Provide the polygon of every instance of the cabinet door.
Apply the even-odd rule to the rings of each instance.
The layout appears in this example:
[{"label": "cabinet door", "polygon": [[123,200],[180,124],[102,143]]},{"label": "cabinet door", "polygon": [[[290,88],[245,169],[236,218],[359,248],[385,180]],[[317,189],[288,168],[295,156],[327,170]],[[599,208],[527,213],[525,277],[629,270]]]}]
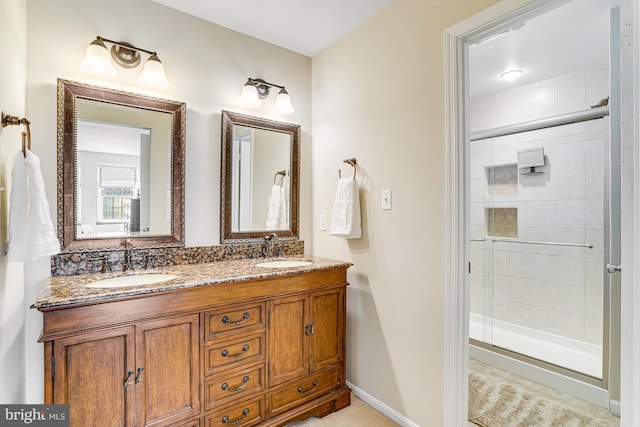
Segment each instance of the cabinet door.
[{"label": "cabinet door", "polygon": [[286,298],[276,299],[269,303],[269,322],[268,335],[269,357],[269,385],[273,386],[306,374],[309,366],[308,349],[308,343],[305,326],[308,325],[309,311],[308,295],[300,295]]},{"label": "cabinet door", "polygon": [[344,288],[338,288],[325,291],[315,292],[310,294],[310,316],[312,324],[312,332],[310,336],[310,370],[313,371],[324,368],[342,361],[344,353],[344,331],[345,325],[344,316]]},{"label": "cabinet door", "polygon": [[165,425],[195,416],[200,413],[199,381],[199,315],[195,314],[147,322],[136,326],[136,421],[138,426]]},{"label": "cabinet door", "polygon": [[133,369],[135,352],[134,345],[134,329],[131,327],[103,332],[99,332],[56,340],[53,345],[54,367],[53,394],[54,404],[69,404],[70,412],[70,426],[77,427],[96,425],[96,420],[100,420],[100,425],[107,427],[134,426],[135,408],[135,388],[133,384],[134,377],[127,374]]}]

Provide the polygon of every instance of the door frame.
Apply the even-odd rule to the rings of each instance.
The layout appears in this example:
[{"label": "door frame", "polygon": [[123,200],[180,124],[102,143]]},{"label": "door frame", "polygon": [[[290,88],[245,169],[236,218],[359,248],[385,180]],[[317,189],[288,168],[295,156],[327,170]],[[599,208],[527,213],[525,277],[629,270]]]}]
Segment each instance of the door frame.
[{"label": "door frame", "polygon": [[[468,414],[469,291],[468,268],[469,256],[468,172],[467,140],[469,136],[469,106],[467,100],[468,82],[464,79],[468,60],[464,47],[466,41],[500,27],[519,15],[562,3],[567,0],[504,0],[444,31],[446,181],[445,314],[444,385],[444,421],[446,426],[466,427]],[[640,0],[621,0],[621,101],[621,146],[623,162],[622,169],[622,261],[621,286],[622,298],[621,355],[621,427],[640,425],[640,289],[639,271],[632,262],[640,256],[640,150],[637,143],[640,138],[640,37],[637,32],[640,19]]]}]

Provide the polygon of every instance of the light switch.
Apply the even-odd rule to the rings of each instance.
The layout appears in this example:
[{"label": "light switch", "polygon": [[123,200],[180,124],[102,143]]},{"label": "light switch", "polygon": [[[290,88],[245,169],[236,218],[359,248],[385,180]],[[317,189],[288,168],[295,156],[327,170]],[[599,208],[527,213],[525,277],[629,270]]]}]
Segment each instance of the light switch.
[{"label": "light switch", "polygon": [[391,210],[392,208],[392,191],[389,189],[385,190],[382,190],[382,210]]},{"label": "light switch", "polygon": [[325,214],[321,214],[320,217],[320,230],[322,231],[326,231],[327,227],[327,221],[326,216]]}]

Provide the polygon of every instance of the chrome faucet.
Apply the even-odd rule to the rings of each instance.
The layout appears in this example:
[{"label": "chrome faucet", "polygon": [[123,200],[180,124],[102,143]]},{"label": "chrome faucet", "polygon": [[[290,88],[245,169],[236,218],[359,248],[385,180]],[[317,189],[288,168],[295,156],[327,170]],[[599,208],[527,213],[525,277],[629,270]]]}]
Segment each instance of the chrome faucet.
[{"label": "chrome faucet", "polygon": [[124,246],[124,252],[122,264],[123,264],[123,270],[121,271],[125,272],[129,270],[133,271],[134,267],[132,262],[131,247],[132,247],[131,243],[129,239],[126,239],[121,242]]},{"label": "chrome faucet", "polygon": [[271,234],[264,237],[265,243],[263,247],[263,249],[262,256],[266,258],[270,255],[271,251],[270,249],[271,243],[277,241],[277,237],[276,233],[271,233]]}]

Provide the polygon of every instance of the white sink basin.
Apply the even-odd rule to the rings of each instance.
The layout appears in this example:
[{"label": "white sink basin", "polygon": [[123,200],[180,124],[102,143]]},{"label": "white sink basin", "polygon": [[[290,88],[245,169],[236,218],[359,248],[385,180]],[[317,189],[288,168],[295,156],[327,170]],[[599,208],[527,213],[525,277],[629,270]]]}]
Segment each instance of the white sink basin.
[{"label": "white sink basin", "polygon": [[256,267],[271,268],[277,268],[298,267],[307,266],[312,264],[312,261],[298,260],[283,259],[281,260],[274,260],[255,264]]},{"label": "white sink basin", "polygon": [[138,286],[168,281],[177,278],[177,276],[169,274],[153,273],[142,274],[119,276],[92,282],[86,285],[86,287],[93,288],[115,288],[131,286]]}]

